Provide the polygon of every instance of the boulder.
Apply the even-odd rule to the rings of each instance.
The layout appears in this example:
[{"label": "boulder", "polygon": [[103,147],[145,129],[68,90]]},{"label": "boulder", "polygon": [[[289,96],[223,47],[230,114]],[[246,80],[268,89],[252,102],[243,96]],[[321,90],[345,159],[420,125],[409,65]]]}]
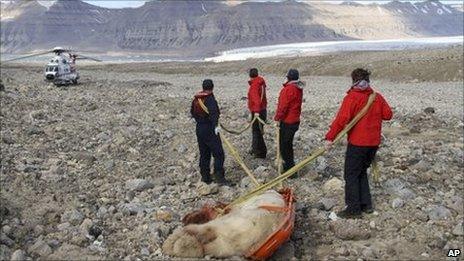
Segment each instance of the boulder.
[{"label": "boulder", "polygon": [[322,198],[319,202],[320,206],[321,204],[321,209],[324,210],[328,211],[332,209],[337,203],[337,200],[333,198]]},{"label": "boulder", "polygon": [[247,176],[243,178],[242,178],[240,182],[240,188],[250,188],[254,187],[254,184],[251,178]]},{"label": "boulder", "polygon": [[432,167],[432,165],[425,160],[423,159],[418,162],[418,163],[413,166],[413,169],[415,169],[419,171],[420,172],[425,172],[431,169]]},{"label": "boulder", "polygon": [[155,214],[155,219],[158,221],[166,222],[170,222],[172,221],[174,216],[174,212],[170,209],[166,207],[162,207],[156,211]]},{"label": "boulder", "polygon": [[451,197],[445,201],[446,203],[446,207],[447,207],[457,212],[457,213],[462,215],[464,212],[464,201],[462,197],[458,196],[453,196]]},{"label": "boulder", "polygon": [[15,243],[14,241],[5,234],[3,233],[1,233],[0,236],[0,243],[5,245],[9,247],[12,247]]},{"label": "boulder", "polygon": [[80,228],[82,235],[86,236],[87,234],[88,236],[89,232],[90,229],[93,225],[93,223],[91,219],[86,218],[82,223],[81,222]]},{"label": "boulder", "polygon": [[75,153],[74,158],[81,164],[87,165],[89,166],[93,164],[96,160],[95,156],[90,152],[82,151],[84,152],[79,152]]},{"label": "boulder", "polygon": [[264,166],[260,165],[262,166],[258,166],[253,172],[255,175],[260,177],[261,176],[265,176],[269,173],[266,172],[268,172],[268,168]]},{"label": "boulder", "polygon": [[126,203],[121,205],[120,208],[120,210],[123,214],[128,215],[135,215],[141,213],[142,213],[146,210],[146,206],[141,203],[137,202],[129,202],[131,203]]},{"label": "boulder", "polygon": [[327,169],[328,165],[327,161],[325,157],[318,157],[316,160],[316,171],[321,172],[325,171]]},{"label": "boulder", "polygon": [[343,191],[343,182],[339,179],[336,177],[331,178],[331,179],[324,183],[323,188],[322,188],[324,193],[327,194],[331,194],[331,193]]},{"label": "boulder", "polygon": [[11,255],[11,251],[6,245],[0,244],[0,260],[9,260],[9,259]]},{"label": "boulder", "polygon": [[143,191],[149,189],[154,188],[154,184],[144,179],[133,179],[126,181],[125,186],[127,190],[132,191]]},{"label": "boulder", "polygon": [[16,252],[15,250],[11,256],[11,261],[21,261],[26,260],[26,255],[25,251],[21,250],[16,250]]},{"label": "boulder", "polygon": [[399,208],[403,207],[404,203],[404,201],[400,198],[395,198],[392,202],[392,208]]},{"label": "boulder", "polygon": [[28,251],[33,254],[40,257],[46,257],[52,253],[52,249],[51,248],[46,242],[41,239],[39,239],[30,247],[29,247]]},{"label": "boulder", "polygon": [[397,178],[392,178],[394,179],[387,180],[385,183],[385,188],[386,192],[390,194],[390,195],[397,196],[404,200],[409,200],[413,199],[417,196],[416,195],[411,189],[407,188],[407,186],[405,182]]},{"label": "boulder", "polygon": [[461,222],[455,226],[452,231],[452,234],[458,236],[462,236],[464,235],[463,228],[463,223]]},{"label": "boulder", "polygon": [[82,213],[75,209],[74,209],[64,212],[61,216],[61,222],[66,223],[64,222],[68,222],[73,225],[78,225],[83,221],[84,217],[84,216]]},{"label": "boulder", "polygon": [[451,215],[451,211],[445,207],[440,205],[436,205],[431,207],[430,207],[427,209],[427,213],[430,220],[435,220],[448,219]]}]

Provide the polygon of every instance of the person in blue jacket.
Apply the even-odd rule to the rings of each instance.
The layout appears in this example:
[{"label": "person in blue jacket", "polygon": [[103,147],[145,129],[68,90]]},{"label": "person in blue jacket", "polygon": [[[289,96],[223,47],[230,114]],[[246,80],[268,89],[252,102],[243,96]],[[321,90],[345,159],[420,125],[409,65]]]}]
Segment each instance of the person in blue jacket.
[{"label": "person in blue jacket", "polygon": [[228,181],[225,178],[224,161],[225,157],[224,152],[219,134],[220,130],[218,123],[220,113],[218,105],[213,93],[214,85],[212,79],[205,79],[202,84],[203,90],[197,93],[194,97],[191,107],[191,114],[196,122],[196,132],[200,155],[200,162],[199,164],[202,181],[210,185],[212,181],[210,170],[211,156],[214,157],[214,175],[216,183],[223,185],[229,185]]}]

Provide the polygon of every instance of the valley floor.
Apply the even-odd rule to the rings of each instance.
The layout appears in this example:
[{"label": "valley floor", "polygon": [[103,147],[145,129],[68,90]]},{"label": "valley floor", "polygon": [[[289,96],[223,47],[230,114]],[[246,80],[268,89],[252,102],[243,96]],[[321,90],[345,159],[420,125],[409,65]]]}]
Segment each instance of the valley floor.
[{"label": "valley floor", "polygon": [[[230,201],[251,188],[251,182],[228,154],[226,160],[226,176],[236,184],[232,188],[199,185],[198,156],[194,123],[189,114],[191,97],[199,89],[204,78],[213,78],[216,87],[215,92],[221,107],[222,122],[231,127],[238,127],[246,124],[247,69],[254,64],[261,69],[268,83],[269,116],[273,116],[279,90],[288,67],[302,68],[302,80],[306,81],[301,127],[295,139],[296,158],[300,160],[322,145],[321,141],[350,83],[349,73],[356,65],[366,65],[373,70],[372,84],[390,103],[394,110],[394,119],[384,124],[385,141],[378,153],[382,176],[380,184],[372,186],[376,212],[357,221],[331,220],[329,214],[343,208],[343,191],[341,185],[331,186],[326,182],[335,178],[342,180],[344,145],[339,146],[301,171],[297,179],[290,180],[285,184],[294,188],[297,198],[297,215],[295,231],[290,241],[275,255],[283,259],[425,259],[430,260],[445,259],[448,249],[463,247],[463,113],[462,48],[449,49],[407,53],[403,52],[356,53],[297,59],[293,61],[274,59],[229,63],[87,65],[80,71],[82,79],[79,85],[59,88],[42,81],[42,67],[20,65],[1,68],[1,78],[6,90],[0,92],[1,112],[1,193],[1,259],[9,259],[12,254],[44,259],[81,259],[88,258],[137,260],[169,259],[161,253],[160,246],[171,231],[181,224],[181,216],[211,200]],[[260,180],[267,181],[276,176],[274,131],[267,127],[265,137],[269,152],[267,160],[252,159],[246,152],[250,147],[251,133],[235,136],[227,134]]]}]

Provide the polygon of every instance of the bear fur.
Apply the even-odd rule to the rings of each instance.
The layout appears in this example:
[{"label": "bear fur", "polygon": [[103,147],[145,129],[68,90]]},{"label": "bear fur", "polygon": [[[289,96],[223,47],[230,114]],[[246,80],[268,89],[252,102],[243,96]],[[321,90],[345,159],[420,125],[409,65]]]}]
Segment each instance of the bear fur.
[{"label": "bear fur", "polygon": [[163,245],[163,253],[172,256],[186,258],[198,258],[207,256],[222,258],[234,256],[242,256],[248,253],[251,248],[264,241],[278,226],[283,216],[283,212],[271,211],[259,207],[262,206],[268,206],[285,207],[285,202],[282,196],[275,191],[271,190],[252,198],[242,203],[232,207],[229,213],[214,219],[204,224],[192,224],[182,227],[177,228],[166,240]]}]

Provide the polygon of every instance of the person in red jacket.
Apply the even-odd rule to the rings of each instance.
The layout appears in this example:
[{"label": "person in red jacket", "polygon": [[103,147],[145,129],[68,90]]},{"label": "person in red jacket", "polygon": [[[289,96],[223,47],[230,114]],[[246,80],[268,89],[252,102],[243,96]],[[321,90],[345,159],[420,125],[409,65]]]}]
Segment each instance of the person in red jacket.
[{"label": "person in red jacket", "polygon": [[[249,72],[250,80],[248,81],[249,85],[248,96],[248,107],[251,113],[252,118],[255,117],[259,117],[266,122],[267,114],[266,84],[263,77],[259,76],[258,69],[252,68]],[[255,121],[252,127],[252,149],[251,151],[255,158],[266,158],[267,150],[265,142],[263,136],[263,124],[258,121]]]},{"label": "person in red jacket", "polygon": [[[338,216],[344,218],[356,218],[361,216],[362,212],[371,213],[373,212],[372,202],[367,175],[367,170],[374,158],[381,141],[381,133],[382,121],[392,119],[392,110],[381,94],[377,93],[374,101],[366,114],[348,133],[348,144],[345,159],[344,173],[345,185],[345,197],[346,209],[338,213]],[[331,148],[333,140],[367,103],[369,96],[374,92],[370,85],[370,72],[364,69],[358,68],[353,71],[351,75],[353,84],[344,99],[337,115],[325,137],[327,150]]]},{"label": "person in red jacket", "polygon": [[279,146],[280,144],[280,151],[283,162],[283,172],[287,171],[295,165],[294,159],[293,144],[294,136],[299,127],[300,121],[301,109],[303,97],[303,83],[299,79],[299,72],[295,69],[290,69],[287,74],[287,82],[283,84],[283,87],[280,92],[278,101],[277,110],[274,119],[279,127],[280,135]]}]

